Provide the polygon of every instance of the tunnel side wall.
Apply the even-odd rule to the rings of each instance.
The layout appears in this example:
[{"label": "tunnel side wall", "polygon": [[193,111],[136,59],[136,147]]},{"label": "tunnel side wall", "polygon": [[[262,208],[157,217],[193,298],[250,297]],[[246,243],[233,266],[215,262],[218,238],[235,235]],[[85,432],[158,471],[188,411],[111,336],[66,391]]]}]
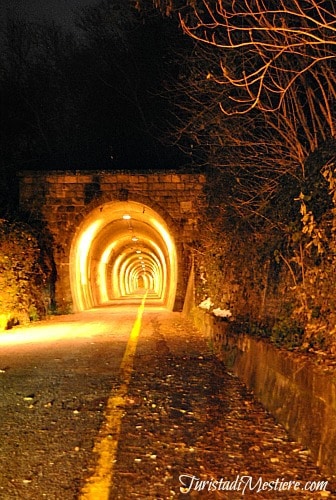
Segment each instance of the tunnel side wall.
[{"label": "tunnel side wall", "polygon": [[188,281],[190,256],[189,244],[195,239],[200,215],[205,202],[203,189],[206,179],[204,174],[193,172],[176,173],[172,171],[144,173],[124,172],[88,171],[71,172],[65,171],[52,171],[46,172],[29,171],[20,173],[20,208],[32,213],[34,217],[44,222],[54,241],[54,256],[57,274],[55,289],[55,303],[59,312],[68,312],[72,310],[72,301],[69,272],[69,260],[71,244],[79,225],[91,210],[102,204],[114,201],[135,201],[148,206],[157,212],[165,221],[175,242],[177,253],[178,269],[177,289],[174,310],[182,310]]},{"label": "tunnel side wall", "polygon": [[309,449],[315,462],[326,474],[335,474],[336,466],[336,383],[334,375],[326,373],[323,369],[318,367],[307,357],[283,350],[278,349],[263,341],[257,340],[243,334],[235,334],[228,331],[228,323],[198,309],[194,309],[192,313],[193,320],[198,328],[206,333],[211,342],[216,355],[223,361],[229,370],[239,377],[263,405],[286,429],[291,437]]}]

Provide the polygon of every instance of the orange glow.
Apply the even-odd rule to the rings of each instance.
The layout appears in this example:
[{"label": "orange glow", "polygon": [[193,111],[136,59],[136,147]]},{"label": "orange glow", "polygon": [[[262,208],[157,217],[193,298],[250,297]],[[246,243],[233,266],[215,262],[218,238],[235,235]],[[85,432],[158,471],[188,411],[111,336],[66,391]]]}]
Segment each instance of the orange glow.
[{"label": "orange glow", "polygon": [[83,322],[69,323],[63,322],[58,324],[46,324],[42,326],[26,327],[21,327],[12,331],[7,332],[0,334],[0,346],[23,344],[52,342],[58,340],[73,338],[91,338],[98,334],[92,324]]},{"label": "orange glow", "polygon": [[84,231],[79,240],[78,245],[78,250],[82,257],[82,259],[78,262],[80,271],[81,281],[82,285],[87,285],[87,272],[85,266],[85,260],[87,256],[93,239],[101,223],[100,220],[96,221]]},{"label": "orange glow", "polygon": [[137,296],[138,289],[147,288],[151,290],[151,300],[172,310],[175,301],[177,274],[177,261],[175,243],[165,222],[156,212],[149,207],[139,203],[130,201],[124,202],[108,202],[89,213],[80,226],[71,246],[69,268],[74,310],[80,311],[100,305],[111,303],[111,301],[125,297]]}]

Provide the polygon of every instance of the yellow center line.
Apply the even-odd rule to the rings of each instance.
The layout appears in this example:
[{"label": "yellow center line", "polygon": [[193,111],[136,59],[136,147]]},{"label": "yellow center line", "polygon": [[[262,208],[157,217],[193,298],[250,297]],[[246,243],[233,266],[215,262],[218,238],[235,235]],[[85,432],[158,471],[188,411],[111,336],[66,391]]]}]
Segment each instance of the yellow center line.
[{"label": "yellow center line", "polygon": [[99,438],[94,447],[94,451],[98,457],[95,471],[87,481],[82,490],[79,498],[82,500],[108,500],[113,476],[113,472],[118,444],[121,428],[121,421],[124,415],[124,411],[125,399],[127,394],[133,368],[133,363],[140,331],[142,318],[147,292],[146,292],[140,305],[137,314],[125,351],[120,367],[122,383],[117,392],[109,398],[105,412],[105,420],[99,434]]}]

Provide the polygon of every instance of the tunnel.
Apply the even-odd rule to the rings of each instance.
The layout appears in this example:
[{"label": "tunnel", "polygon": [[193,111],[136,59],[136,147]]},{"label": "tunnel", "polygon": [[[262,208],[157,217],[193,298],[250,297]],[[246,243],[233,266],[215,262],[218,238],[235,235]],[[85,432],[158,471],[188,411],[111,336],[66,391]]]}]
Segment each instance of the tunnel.
[{"label": "tunnel", "polygon": [[76,232],[71,245],[69,264],[70,284],[74,311],[81,311],[104,305],[109,305],[119,300],[125,303],[141,297],[146,290],[151,301],[170,310],[174,307],[177,279],[177,259],[175,243],[167,224],[159,214],[147,205],[132,201],[115,201],[103,204],[92,210],[81,223]]}]

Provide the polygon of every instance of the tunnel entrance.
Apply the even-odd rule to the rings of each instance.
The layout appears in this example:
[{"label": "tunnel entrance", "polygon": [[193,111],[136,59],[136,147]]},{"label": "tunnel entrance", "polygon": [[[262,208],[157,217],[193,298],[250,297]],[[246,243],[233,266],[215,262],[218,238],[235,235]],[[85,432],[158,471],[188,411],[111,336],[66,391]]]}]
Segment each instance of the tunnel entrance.
[{"label": "tunnel entrance", "polygon": [[71,292],[74,311],[80,311],[102,305],[107,305],[116,300],[130,300],[140,296],[144,290],[148,290],[150,298],[158,304],[173,310],[177,283],[177,260],[175,243],[167,225],[160,215],[148,206],[134,201],[113,201],[101,205],[92,210],[82,221],[73,238],[70,251],[69,266]]},{"label": "tunnel entrance", "polygon": [[[178,311],[183,310],[192,264],[192,251],[198,239],[199,221],[207,204],[204,190],[206,175],[197,171],[185,170],[178,171],[172,170],[162,171],[148,170],[144,172],[126,171],[83,170],[79,171],[51,170],[19,172],[20,209],[31,214],[33,219],[41,222],[49,239],[55,266],[52,301],[56,311],[64,314],[110,303],[115,300],[127,301],[149,289],[148,297],[152,297],[156,304]],[[123,215],[130,215],[129,219],[124,219]]]}]

